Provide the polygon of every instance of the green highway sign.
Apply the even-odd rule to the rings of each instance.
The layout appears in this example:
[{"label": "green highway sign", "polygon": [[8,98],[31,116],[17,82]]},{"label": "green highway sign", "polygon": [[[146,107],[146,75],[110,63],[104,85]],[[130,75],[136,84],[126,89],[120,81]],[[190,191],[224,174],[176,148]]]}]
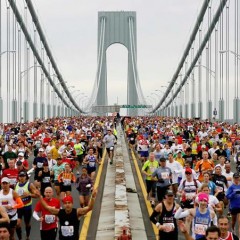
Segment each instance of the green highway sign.
[{"label": "green highway sign", "polygon": [[122,105],[121,108],[150,108],[153,106],[149,105]]}]

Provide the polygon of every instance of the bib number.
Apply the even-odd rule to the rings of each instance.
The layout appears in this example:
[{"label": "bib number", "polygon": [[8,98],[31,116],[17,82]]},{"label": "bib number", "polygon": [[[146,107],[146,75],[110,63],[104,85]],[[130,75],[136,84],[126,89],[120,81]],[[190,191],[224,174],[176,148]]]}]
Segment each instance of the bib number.
[{"label": "bib number", "polygon": [[74,232],[74,230],[73,226],[61,226],[61,232],[64,237],[73,236]]}]

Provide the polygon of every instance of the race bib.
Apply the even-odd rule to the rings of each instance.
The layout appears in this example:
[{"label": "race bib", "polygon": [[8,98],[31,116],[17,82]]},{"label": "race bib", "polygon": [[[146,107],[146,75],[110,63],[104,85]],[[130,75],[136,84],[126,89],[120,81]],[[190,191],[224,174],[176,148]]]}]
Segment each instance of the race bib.
[{"label": "race bib", "polygon": [[48,224],[54,223],[55,221],[55,215],[45,215],[45,222]]},{"label": "race bib", "polygon": [[162,179],[168,179],[169,177],[169,173],[167,172],[163,172],[161,173]]},{"label": "race bib", "polygon": [[217,186],[217,190],[221,192],[223,192],[223,187],[219,186]]},{"label": "race bib", "polygon": [[113,147],[110,147],[110,150],[113,150]]},{"label": "race bib", "polygon": [[89,162],[89,167],[95,167],[95,162]]},{"label": "race bib", "polygon": [[174,231],[174,224],[172,223],[163,223],[164,228],[164,232],[170,232]]},{"label": "race bib", "polygon": [[17,192],[19,196],[22,196],[24,193],[24,189],[20,189],[22,188],[18,189],[18,191]]},{"label": "race bib", "polygon": [[68,186],[71,185],[71,180],[69,179],[65,179],[63,180],[64,186]]},{"label": "race bib", "polygon": [[153,173],[154,172],[156,168],[154,167],[150,167],[150,172]]},{"label": "race bib", "polygon": [[49,183],[50,181],[50,177],[44,177],[42,180],[43,183]]},{"label": "race bib", "polygon": [[131,141],[135,140],[133,139],[135,138],[130,138]]},{"label": "race bib", "polygon": [[207,225],[199,224],[195,224],[195,234],[201,235],[205,235],[207,227]]},{"label": "race bib", "polygon": [[38,168],[42,168],[43,167],[43,163],[39,162],[37,162],[37,166]]},{"label": "race bib", "polygon": [[74,232],[74,230],[73,226],[61,226],[61,232],[64,237],[71,236],[73,236]]}]

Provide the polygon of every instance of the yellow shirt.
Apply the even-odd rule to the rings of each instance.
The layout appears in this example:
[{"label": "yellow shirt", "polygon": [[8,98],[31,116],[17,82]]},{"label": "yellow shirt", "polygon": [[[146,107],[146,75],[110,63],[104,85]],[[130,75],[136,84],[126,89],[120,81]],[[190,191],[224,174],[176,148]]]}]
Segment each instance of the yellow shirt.
[{"label": "yellow shirt", "polygon": [[58,150],[60,150],[55,147],[53,147],[50,152],[52,155],[52,159],[56,159],[55,160],[59,157],[60,157],[58,151]]}]

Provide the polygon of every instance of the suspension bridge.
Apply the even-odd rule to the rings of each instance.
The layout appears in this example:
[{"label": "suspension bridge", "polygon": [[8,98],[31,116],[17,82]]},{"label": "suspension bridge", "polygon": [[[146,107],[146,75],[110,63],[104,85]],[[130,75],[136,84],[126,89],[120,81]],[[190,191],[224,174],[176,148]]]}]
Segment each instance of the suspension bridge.
[{"label": "suspension bridge", "polygon": [[[137,63],[137,16],[135,11],[104,11],[98,12],[97,53],[96,51],[97,65],[96,74],[90,96],[81,97],[79,101],[75,100],[81,95],[76,94],[78,90],[70,91],[73,86],[69,85],[60,70],[44,31],[36,10],[31,0],[20,1],[12,0],[0,1],[0,123],[28,122],[37,119],[45,119],[57,117],[65,117],[85,115],[106,115],[113,112],[119,112],[121,108],[126,108],[128,116],[166,116],[215,120],[220,122],[227,121],[234,123],[240,123],[240,103],[239,94],[240,62],[240,4],[238,0],[203,0],[201,8],[197,16],[180,60],[166,86],[160,86],[164,83],[159,78],[159,86],[148,97],[142,88]],[[127,97],[124,105],[109,103],[107,89],[107,61],[106,52],[109,47],[116,43],[122,44],[128,50],[127,85]]]}]

